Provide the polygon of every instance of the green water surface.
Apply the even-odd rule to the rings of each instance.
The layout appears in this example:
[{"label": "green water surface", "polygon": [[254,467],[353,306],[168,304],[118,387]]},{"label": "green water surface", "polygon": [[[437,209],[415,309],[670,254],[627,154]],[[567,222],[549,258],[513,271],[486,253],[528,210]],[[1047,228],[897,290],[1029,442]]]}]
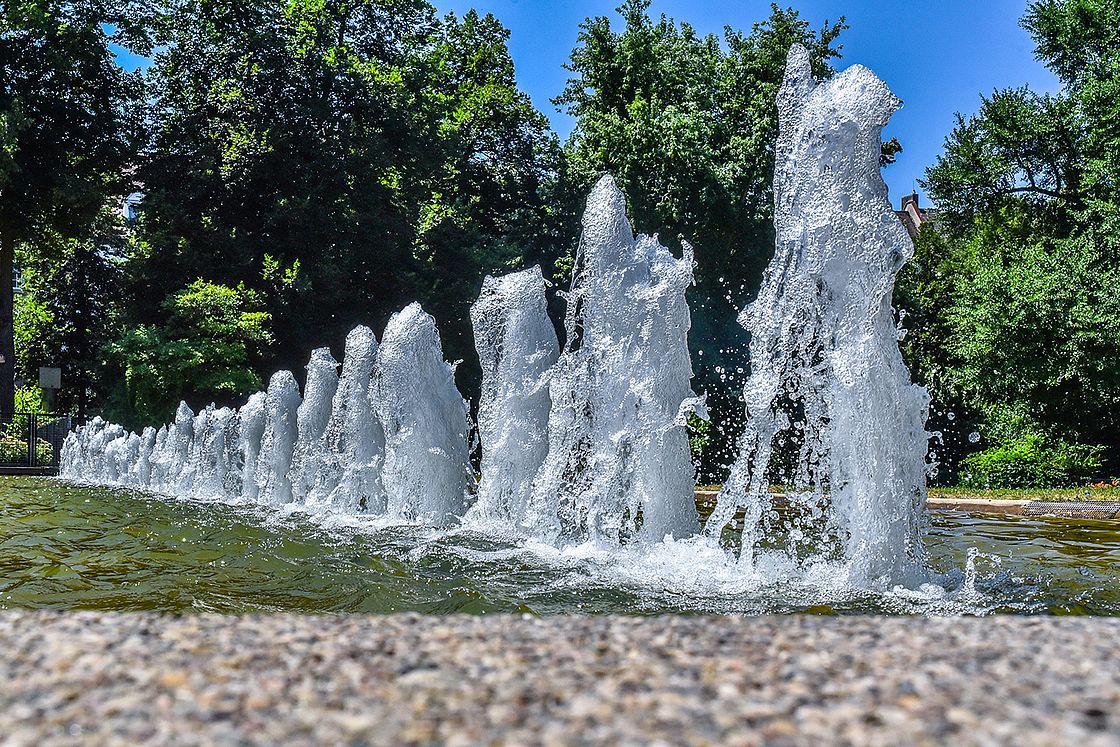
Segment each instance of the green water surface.
[{"label": "green water surface", "polygon": [[[928,556],[938,588],[896,593],[836,592],[778,583],[749,589],[647,583],[617,569],[610,559],[564,556],[531,550],[517,541],[462,531],[445,533],[419,527],[333,526],[300,514],[286,515],[257,507],[170,499],[123,490],[76,486],[53,478],[0,478],[0,607],[238,613],[291,612],[558,613],[771,612],[941,614],[1120,614],[1120,527],[1117,523],[932,514],[927,533]],[[971,553],[975,580],[965,571]]]}]

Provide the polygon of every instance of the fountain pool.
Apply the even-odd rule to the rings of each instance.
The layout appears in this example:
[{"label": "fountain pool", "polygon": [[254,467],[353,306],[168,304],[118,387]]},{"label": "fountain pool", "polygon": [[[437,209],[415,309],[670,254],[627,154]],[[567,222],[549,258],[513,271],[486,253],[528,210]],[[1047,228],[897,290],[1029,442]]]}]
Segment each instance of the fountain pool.
[{"label": "fountain pool", "polygon": [[241,613],[278,612],[365,612],[589,614],[727,613],[1046,614],[1120,615],[1120,525],[1102,522],[974,516],[959,513],[929,514],[923,539],[930,569],[945,591],[868,591],[809,585],[802,581],[736,586],[722,583],[710,560],[702,576],[686,552],[654,563],[640,555],[560,552],[524,541],[504,540],[462,528],[448,532],[414,526],[384,526],[356,520],[329,525],[305,512],[279,513],[257,505],[169,499],[127,489],[78,486],[58,479],[0,477],[0,607]]},{"label": "fountain pool", "polygon": [[[756,299],[739,317],[751,335],[750,372],[742,393],[747,423],[714,510],[701,527],[686,428],[690,417],[707,417],[704,394],[692,391],[687,294],[697,257],[686,242],[679,258],[652,236],[634,235],[622,190],[605,174],[589,193],[559,340],[547,315],[546,283],[538,267],[486,281],[470,315],[483,376],[477,432],[444,352],[436,321],[415,302],[394,315],[381,333],[359,326],[348,337],[340,364],[326,347],[312,351],[302,392],[292,372],[280,371],[239,409],[180,406],[173,423],[135,433],[97,418],[72,433],[61,451],[61,475],[70,481],[119,489],[77,488],[62,482],[24,489],[22,497],[46,490],[57,530],[43,524],[44,537],[66,537],[73,519],[56,506],[96,506],[78,537],[77,563],[53,562],[23,530],[37,519],[12,520],[13,541],[43,567],[4,593],[70,583],[93,600],[237,610],[251,609],[602,612],[724,611],[737,612],[818,611],[953,613],[1080,611],[1111,613],[1117,600],[1115,531],[1056,523],[927,517],[926,496],[928,393],[909,380],[891,302],[896,274],[913,254],[913,244],[892,210],[880,172],[881,130],[900,102],[869,69],[856,65],[820,83],[813,79],[806,49],[792,47],[778,101],[780,132],[775,149],[775,253]],[[117,583],[85,583],[91,572],[86,557]],[[784,485],[786,504],[772,502],[770,482]],[[481,481],[470,453],[478,433]],[[1088,538],[1080,551],[1066,537]]]}]

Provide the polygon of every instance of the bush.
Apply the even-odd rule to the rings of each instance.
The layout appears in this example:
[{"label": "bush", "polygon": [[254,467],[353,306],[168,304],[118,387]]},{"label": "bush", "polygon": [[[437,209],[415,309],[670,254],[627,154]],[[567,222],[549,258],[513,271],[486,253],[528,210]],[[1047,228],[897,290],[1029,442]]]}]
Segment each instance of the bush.
[{"label": "bush", "polygon": [[[22,462],[27,459],[28,449],[28,441],[9,435],[0,437],[0,462],[10,463],[15,462]],[[50,464],[53,459],[53,447],[49,442],[39,439],[36,444],[36,458],[38,464]]]},{"label": "bush", "polygon": [[1025,434],[1002,444],[968,456],[962,462],[961,487],[979,489],[1047,488],[1071,486],[1083,483],[1102,468],[1104,447],[1079,445],[1059,442],[1051,447],[1041,435]]}]

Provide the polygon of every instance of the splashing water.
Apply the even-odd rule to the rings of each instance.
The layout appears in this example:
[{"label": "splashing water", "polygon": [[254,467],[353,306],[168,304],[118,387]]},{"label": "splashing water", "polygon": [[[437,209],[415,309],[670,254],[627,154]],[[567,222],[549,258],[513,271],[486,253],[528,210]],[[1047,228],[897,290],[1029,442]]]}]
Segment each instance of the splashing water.
[{"label": "splashing water", "polygon": [[292,487],[292,500],[298,503],[305,503],[317,481],[318,471],[325,458],[325,442],[324,437],[333,406],[333,401],[339,385],[338,363],[332,356],[328,348],[320,348],[313,351],[308,367],[303,401],[298,407],[296,416],[297,432],[289,474]]},{"label": "splashing water", "polygon": [[367,511],[381,515],[387,509],[387,498],[381,480],[381,468],[384,458],[385,440],[384,431],[376,413],[377,395],[373,388],[372,378],[378,347],[375,335],[368,327],[360,326],[350,332],[346,339],[342,373],[334,394],[321,448],[315,484],[308,497],[308,504],[321,511],[336,512],[352,512]]},{"label": "splashing water", "polygon": [[289,371],[280,371],[272,376],[266,393],[264,428],[255,473],[258,501],[267,505],[281,505],[291,503],[294,497],[289,473],[298,434],[297,419],[301,398],[295,378]]},{"label": "splashing water", "polygon": [[[302,397],[292,373],[280,371],[238,411],[210,406],[196,415],[183,403],[171,425],[134,434],[98,418],[70,435],[62,452],[63,477],[170,493],[236,499],[273,507],[296,506],[321,516],[367,516],[446,529],[461,519],[465,527],[522,535],[526,547],[620,557],[618,572],[675,583],[739,584],[798,578],[810,584],[823,574],[847,588],[889,589],[898,583],[919,589],[926,580],[919,522],[925,491],[927,393],[911,384],[899,351],[891,300],[895,275],[914,250],[887,200],[879,169],[880,132],[899,102],[870,70],[856,66],[819,85],[811,77],[807,51],[794,46],[779,95],[780,132],[774,185],[777,246],[758,297],[739,317],[751,334],[751,371],[744,393],[748,424],[715,511],[701,534],[686,428],[691,413],[706,417],[703,400],[691,391],[686,290],[693,281],[694,251],[685,243],[679,259],[650,236],[633,236],[621,190],[606,176],[589,195],[568,303],[562,352],[546,310],[546,283],[538,267],[486,281],[471,315],[483,375],[479,411],[481,478],[476,487],[470,461],[468,406],[454,384],[454,367],[445,361],[435,321],[415,303],[391,317],[380,346],[372,330],[359,326],[348,335],[341,369],[326,347],[313,352]],[[779,517],[768,489],[775,475],[783,481],[792,510]],[[720,543],[742,512],[741,550],[735,556]]]},{"label": "splashing water", "polygon": [[468,406],[454,384],[454,368],[445,362],[435,320],[415,303],[392,316],[387,326],[375,369],[379,416],[385,435],[385,457],[381,480],[387,494],[387,508],[390,516],[408,521],[422,521],[444,527],[463,514],[470,472],[468,445]]},{"label": "splashing water", "polygon": [[[813,82],[807,49],[796,45],[789,53],[785,77],[778,96],[780,129],[774,178],[776,250],[757,299],[739,318],[751,334],[751,374],[743,391],[748,417],[739,452],[706,531],[717,536],[739,508],[744,510],[742,561],[750,565],[773,516],[769,487],[775,442],[780,434],[791,434],[800,452],[791,473],[784,475],[789,500],[806,507],[812,527],[795,527],[794,537],[817,530],[815,547],[828,546],[844,563],[850,585],[863,588],[917,583],[921,575],[921,548],[918,523],[925,496],[927,392],[911,383],[899,349],[891,302],[895,274],[913,254],[912,242],[892,210],[880,172],[880,131],[900,103],[870,70],[857,65],[820,84]],[[785,551],[795,558],[802,550],[792,542]]]},{"label": "splashing water", "polygon": [[686,244],[683,259],[677,259],[653,237],[634,236],[626,216],[624,196],[610,177],[602,178],[589,196],[568,307],[566,348],[552,372],[548,455],[533,485],[530,518],[542,538],[572,542],[591,540],[617,544],[628,536],[657,541],[668,535],[685,537],[697,531],[693,475],[685,427],[688,413],[703,406],[688,387],[692,374],[687,345],[689,313],[684,294],[692,282],[693,254]]},{"label": "splashing water", "polygon": [[548,374],[559,356],[557,337],[546,308],[546,283],[539,267],[497,278],[486,277],[479,300],[470,311],[482,373],[482,382],[478,413],[478,428],[482,448],[481,475],[476,502],[466,517],[470,523],[508,524],[524,528],[532,483],[548,452],[548,422],[550,406]]}]

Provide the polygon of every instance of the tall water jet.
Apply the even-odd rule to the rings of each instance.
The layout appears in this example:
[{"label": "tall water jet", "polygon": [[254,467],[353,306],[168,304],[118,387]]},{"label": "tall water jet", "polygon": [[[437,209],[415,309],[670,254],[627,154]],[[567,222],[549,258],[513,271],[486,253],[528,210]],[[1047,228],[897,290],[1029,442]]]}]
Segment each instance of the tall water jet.
[{"label": "tall water jet", "polygon": [[335,392],[326,429],[315,483],[308,500],[309,505],[326,507],[338,511],[357,511],[379,514],[385,513],[387,501],[380,474],[384,455],[385,437],[373,400],[376,395],[372,379],[378,348],[374,333],[368,327],[360,326],[350,332],[346,339],[342,374]]},{"label": "tall water jet", "polygon": [[789,52],[785,77],[778,96],[780,133],[776,148],[775,193],[776,251],[757,298],[742,314],[739,321],[751,332],[751,374],[743,392],[748,418],[739,453],[706,530],[717,537],[739,508],[745,510],[741,562],[754,563],[760,536],[777,527],[768,488],[776,443],[783,437],[797,449],[794,472],[780,476],[791,502],[810,518],[793,524],[787,554],[800,562],[798,540],[813,531],[842,560],[849,584],[864,588],[916,582],[921,576],[922,550],[918,522],[925,495],[927,392],[911,382],[899,350],[891,300],[896,273],[913,254],[913,244],[892,210],[880,171],[880,131],[901,103],[870,70],[857,65],[820,84],[813,80],[807,50],[797,45]]},{"label": "tall water jet", "polygon": [[446,526],[464,513],[470,470],[468,444],[468,406],[456,388],[453,367],[444,361],[440,338],[433,318],[414,303],[392,316],[386,328],[378,356],[376,389],[379,415],[386,439],[382,480],[387,496],[387,511],[390,516],[408,521],[421,521]]},{"label": "tall water jet", "polygon": [[625,197],[608,175],[599,181],[588,198],[566,320],[566,346],[550,377],[549,453],[534,482],[528,519],[547,538],[568,541],[602,541],[616,544],[634,537],[656,542],[668,535],[683,537],[697,532],[693,471],[685,427],[688,414],[703,407],[690,388],[692,372],[687,345],[690,318],[684,292],[693,281],[693,251],[686,243],[682,259],[677,259],[653,237],[634,235],[625,212]]},{"label": "tall water jet", "polygon": [[264,402],[264,427],[255,469],[256,490],[257,500],[263,504],[280,505],[289,503],[293,500],[292,487],[288,475],[292,460],[297,436],[297,411],[301,401],[298,385],[290,371],[279,371],[271,377]]},{"label": "tall water jet", "polygon": [[559,356],[559,347],[554,327],[547,314],[546,283],[538,266],[500,277],[486,276],[479,299],[471,308],[472,325],[482,372],[481,391],[478,412],[478,426],[482,452],[481,475],[476,502],[468,514],[470,520],[523,524],[533,481],[548,453],[548,419],[549,415],[548,372]]},{"label": "tall water jet", "polygon": [[329,348],[319,348],[314,350],[307,367],[307,377],[302,401],[297,410],[297,434],[289,476],[294,502],[304,502],[314,487],[324,450],[324,435],[331,415],[333,398],[339,385],[338,364],[331,354]]}]

